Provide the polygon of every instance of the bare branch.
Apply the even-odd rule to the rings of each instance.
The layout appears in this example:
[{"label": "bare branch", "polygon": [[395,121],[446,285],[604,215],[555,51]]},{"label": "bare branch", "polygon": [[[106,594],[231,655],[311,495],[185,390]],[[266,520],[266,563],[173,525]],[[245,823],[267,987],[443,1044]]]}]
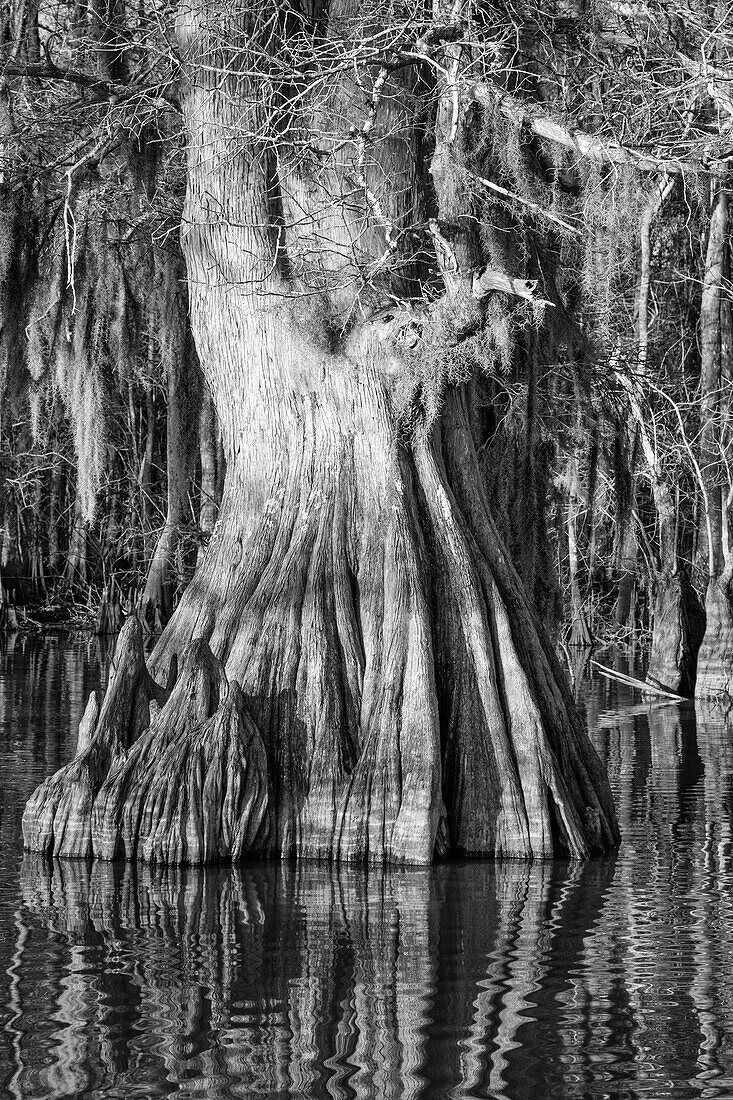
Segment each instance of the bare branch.
[{"label": "bare branch", "polygon": [[67,82],[87,88],[103,99],[123,100],[132,97],[150,97],[152,106],[159,100],[180,110],[178,99],[170,90],[160,84],[148,86],[133,84],[121,84],[106,80],[94,74],[81,70],[61,68],[49,58],[44,62],[24,62],[11,61],[5,64],[0,71],[0,78],[19,77],[35,80],[47,80]]},{"label": "bare branch", "polygon": [[702,156],[698,159],[684,159],[653,156],[624,145],[617,141],[569,128],[562,122],[540,112],[537,105],[525,103],[496,86],[481,82],[470,85],[469,94],[473,100],[488,108],[498,105],[503,115],[519,126],[524,125],[537,136],[563,146],[576,152],[580,158],[587,158],[598,162],[634,166],[640,171],[678,175],[704,170],[714,174],[724,170],[730,158],[707,160]]},{"label": "bare branch", "polygon": [[582,236],[582,230],[534,202],[497,184],[490,180],[474,173],[469,173],[476,181],[489,190],[512,202],[525,206],[541,217],[557,225],[566,231],[578,236]]}]

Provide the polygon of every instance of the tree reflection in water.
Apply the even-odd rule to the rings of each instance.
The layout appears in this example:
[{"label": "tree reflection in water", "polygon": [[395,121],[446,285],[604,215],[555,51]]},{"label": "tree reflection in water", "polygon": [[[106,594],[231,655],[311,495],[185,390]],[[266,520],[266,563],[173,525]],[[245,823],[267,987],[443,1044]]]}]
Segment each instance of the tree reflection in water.
[{"label": "tree reflection in water", "polygon": [[[150,870],[127,865],[44,864],[27,857],[23,870],[24,913],[18,923],[28,937],[27,921],[40,919],[49,931],[62,934],[48,954],[36,952],[36,965],[46,959],[42,998],[25,1006],[15,1095],[70,1095],[144,1080],[190,1095],[384,1096],[518,1096],[531,1086],[543,1091],[554,1078],[570,1094],[598,1077],[598,1014],[607,1017],[607,1043],[627,1021],[626,1000],[613,992],[623,976],[623,960],[612,939],[593,931],[615,872],[613,860],[570,870],[541,865],[470,865],[386,872],[262,866],[235,870]],[[44,1046],[51,1065],[41,1067],[35,1043],[50,1008],[55,1027]]]},{"label": "tree reflection in water", "polygon": [[[518,1084],[544,1086],[547,1045],[571,1051],[573,1065],[592,1038],[589,1008],[595,992],[570,976],[585,971],[584,925],[592,908],[599,912],[615,866],[610,860],[569,871],[542,864],[470,864],[401,870],[255,865],[239,869],[153,869],[122,864],[46,863],[27,855],[22,870],[24,906],[17,919],[25,944],[43,928],[52,933],[47,951],[34,950],[37,991],[24,1005],[13,1091],[16,1096],[78,1094],[144,1080],[158,1083],[156,1091],[201,1095],[387,1097],[515,1095]],[[54,1022],[53,1035],[39,1039],[49,1014]]]},{"label": "tree reflection in water", "polygon": [[14,1097],[122,1096],[390,1098],[660,1097],[729,1096],[733,1091],[733,873],[731,839],[733,753],[730,717],[719,710],[633,703],[605,684],[588,701],[593,738],[612,776],[625,840],[619,855],[583,865],[456,863],[425,869],[341,868],[318,864],[248,864],[236,869],[160,869],[124,864],[47,863],[26,855],[21,872],[22,902],[16,909],[2,999],[4,1033],[0,1031],[0,1091]]}]

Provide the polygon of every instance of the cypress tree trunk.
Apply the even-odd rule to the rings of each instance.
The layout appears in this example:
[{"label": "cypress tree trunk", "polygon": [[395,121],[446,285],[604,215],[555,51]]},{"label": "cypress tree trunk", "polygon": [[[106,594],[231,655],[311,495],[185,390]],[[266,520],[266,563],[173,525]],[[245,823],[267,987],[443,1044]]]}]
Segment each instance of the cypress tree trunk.
[{"label": "cypress tree trunk", "polygon": [[683,695],[692,695],[695,689],[698,653],[705,630],[705,613],[684,568],[677,559],[676,508],[668,483],[661,477],[655,456],[655,465],[651,467],[653,495],[658,518],[659,540],[659,565],[655,577],[652,644],[646,678],[649,683]]},{"label": "cypress tree trunk", "polygon": [[[156,422],[155,398],[152,382],[148,380],[144,383],[145,405],[144,421],[145,425],[138,479],[138,488],[140,501],[141,533],[145,557],[152,562],[154,531],[154,498],[155,494],[154,475],[154,457],[156,437]],[[149,350],[149,370],[152,378],[153,372],[152,355]]]},{"label": "cypress tree trunk", "polygon": [[730,493],[723,490],[723,456],[729,444],[729,416],[727,388],[731,381],[731,341],[730,306],[721,289],[728,256],[729,198],[726,190],[721,187],[714,202],[708,239],[700,319],[702,410],[701,471],[705,510],[709,576],[705,602],[706,628],[698,659],[698,671],[695,695],[701,698],[733,694],[733,548],[729,534]]},{"label": "cypress tree trunk", "polygon": [[195,862],[256,852],[427,863],[437,851],[527,858],[564,852],[578,858],[613,844],[617,836],[607,785],[550,649],[542,638],[483,502],[464,393],[451,396],[441,428],[406,452],[397,447],[380,375],[367,359],[358,365],[336,360],[316,395],[272,388],[293,416],[281,435],[268,429],[275,408],[263,408],[255,436],[262,451],[230,462],[227,492],[207,556],[151,659],[153,674],[181,662],[183,669],[171,696],[156,698],[131,621],[121,637],[116,663],[123,686],[113,677],[104,702],[114,729],[92,719],[79,757],[38,790],[23,818],[27,845],[57,855],[135,856],[156,862]]},{"label": "cypress tree trunk", "polygon": [[50,574],[55,577],[58,572],[61,555],[60,542],[61,511],[64,476],[60,458],[55,453],[52,459],[52,467],[50,480],[48,514],[48,565]]},{"label": "cypress tree trunk", "polygon": [[69,536],[69,544],[64,574],[65,583],[70,586],[85,584],[87,579],[87,530],[83,512],[83,506],[78,487],[75,491],[73,511]]},{"label": "cypress tree trunk", "polygon": [[618,544],[617,559],[619,571],[617,598],[614,607],[614,619],[617,625],[633,632],[636,627],[636,601],[637,571],[639,552],[638,540],[634,524],[633,513],[636,501],[636,482],[632,481],[632,500],[627,518]]},{"label": "cypress tree trunk", "polygon": [[[641,408],[639,390],[626,375],[616,374],[626,392],[646,465],[657,516],[658,546],[655,568],[652,613],[652,640],[647,677],[649,683],[677,693],[692,695],[695,686],[697,658],[705,627],[705,616],[699,600],[678,558],[677,533],[678,509],[657,443],[657,433],[652,407]],[[652,223],[673,190],[673,180],[662,176],[652,192],[640,221],[640,268],[637,292],[638,375],[643,378],[648,369],[649,335],[649,305],[652,257]]]},{"label": "cypress tree trunk", "polygon": [[[172,315],[168,339],[170,355],[167,367],[166,472],[166,518],[151,561],[141,602],[143,612],[150,625],[167,622],[173,611],[173,585],[182,579],[176,563],[182,528],[189,516],[189,498],[198,437],[198,422],[197,413],[200,395],[200,377],[194,351],[187,338],[184,324],[185,312],[172,302],[169,308]],[[171,298],[178,297],[176,284],[169,274]]]},{"label": "cypress tree trunk", "polygon": [[579,496],[578,461],[574,458],[568,462],[567,482],[568,486],[566,528],[568,551],[568,563],[570,587],[570,611],[571,629],[570,644],[575,647],[590,648],[593,640],[587,617],[585,603],[581,587],[581,566],[578,542],[579,516],[581,511]]},{"label": "cypress tree trunk", "polygon": [[652,644],[646,679],[651,684],[682,695],[691,696],[695,689],[699,646],[706,628],[706,616],[699,599],[684,570],[679,569],[675,572],[662,572],[655,577],[656,590],[654,595]]},{"label": "cypress tree trunk", "polygon": [[[384,101],[384,133],[369,170],[334,141],[329,167],[273,157],[250,136],[239,141],[246,106],[248,132],[261,133],[260,94],[232,75],[222,83],[221,64],[192,65],[191,58],[211,58],[204,15],[190,10],[180,29],[190,66],[181,98],[189,137],[188,188],[183,220],[193,334],[222,429],[227,471],[223,501],[207,553],[146,667],[133,620],[124,629],[100,717],[90,710],[81,753],[33,795],[23,821],[27,846],[59,855],[132,856],[155,862],[200,862],[249,854],[422,863],[446,852],[520,858],[567,854],[578,859],[616,844],[618,835],[608,782],[486,507],[471,428],[471,386],[447,389],[442,414],[430,422],[418,403],[406,432],[395,402],[395,378],[404,369],[404,308],[394,307],[394,293],[406,284],[389,267],[394,226],[413,209],[417,146],[396,84]],[[315,132],[334,133],[336,117],[356,112],[364,92],[344,76]],[[467,307],[459,287],[448,279],[442,308],[448,316]],[[354,14],[347,3],[328,10],[337,25]],[[369,177],[355,196],[353,171]]]}]

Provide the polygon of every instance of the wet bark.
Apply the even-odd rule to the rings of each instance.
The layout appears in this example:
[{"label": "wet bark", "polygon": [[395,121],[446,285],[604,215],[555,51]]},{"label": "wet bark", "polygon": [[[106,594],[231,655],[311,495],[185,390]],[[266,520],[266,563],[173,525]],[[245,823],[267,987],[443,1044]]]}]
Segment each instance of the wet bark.
[{"label": "wet bark", "polygon": [[733,596],[730,573],[724,571],[720,576],[711,580],[708,584],[705,601],[706,626],[704,639],[699,653],[695,694],[697,698],[733,697]]},{"label": "wet bark", "polygon": [[682,695],[692,695],[695,689],[698,654],[705,632],[706,614],[677,554],[677,511],[668,483],[661,477],[656,465],[652,469],[652,486],[659,527],[659,560],[654,582],[654,600],[652,610],[652,641],[646,678],[649,683]]},{"label": "wet bark", "polygon": [[646,679],[649,683],[678,694],[690,696],[694,693],[697,675],[698,652],[705,632],[706,614],[683,569],[672,573],[665,572],[657,575],[653,609],[653,628],[652,643]]},{"label": "wet bark", "polygon": [[113,763],[124,755],[131,743],[150,722],[149,708],[151,700],[161,698],[161,693],[146,671],[140,625],[131,618],[121,632],[102,706],[98,705],[96,693],[92,693],[80,726],[75,759],[39,787],[27,804],[23,819],[24,839],[27,847],[57,856],[86,857],[91,851],[91,816],[94,802]]}]

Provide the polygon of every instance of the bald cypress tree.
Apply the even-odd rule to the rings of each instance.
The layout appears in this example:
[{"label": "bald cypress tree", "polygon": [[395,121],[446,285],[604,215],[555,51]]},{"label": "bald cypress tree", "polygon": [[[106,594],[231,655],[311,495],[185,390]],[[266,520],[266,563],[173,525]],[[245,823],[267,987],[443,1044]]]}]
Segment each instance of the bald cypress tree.
[{"label": "bald cypress tree", "polygon": [[341,0],[321,6],[183,4],[175,22],[178,86],[186,146],[186,194],[181,223],[193,338],[222,428],[227,469],[224,499],[207,554],[146,666],[135,620],[122,631],[105,698],[89,700],[76,760],[39,788],[25,811],[26,844],[59,855],[137,856],[152,861],[193,862],[258,853],[419,862],[447,852],[525,858],[563,853],[577,858],[612,847],[618,838],[609,787],[552,651],[502,543],[488,506],[477,459],[475,376],[494,369],[517,328],[540,323],[544,297],[520,256],[505,255],[487,216],[493,207],[485,185],[504,132],[522,160],[522,128],[487,77],[494,55],[469,43],[487,32],[486,12],[459,7],[433,12]]}]

